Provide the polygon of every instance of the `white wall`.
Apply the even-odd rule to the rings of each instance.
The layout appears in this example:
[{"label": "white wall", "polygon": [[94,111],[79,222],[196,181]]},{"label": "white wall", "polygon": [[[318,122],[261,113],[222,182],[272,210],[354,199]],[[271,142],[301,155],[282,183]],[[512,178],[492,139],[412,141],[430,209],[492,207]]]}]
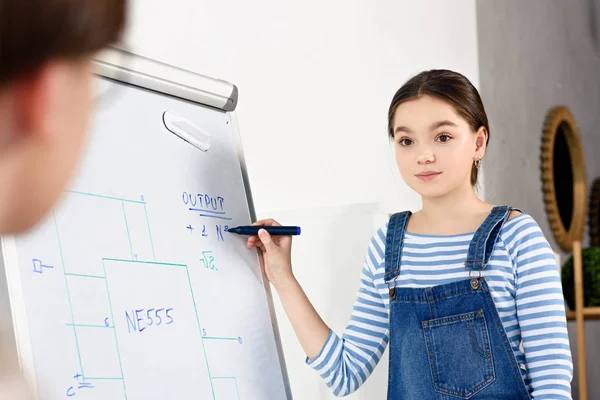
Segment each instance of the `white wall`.
[{"label": "white wall", "polygon": [[[290,209],[309,215],[316,207],[338,207],[358,203],[383,203],[387,210],[414,209],[421,205],[418,197],[403,184],[396,170],[386,131],[388,105],[394,92],[412,75],[429,68],[449,68],[464,73],[478,86],[478,73],[475,1],[407,1],[385,0],[373,2],[363,0],[299,1],[260,0],[256,1],[158,0],[138,0],[133,2],[128,41],[136,53],[237,84],[241,93],[237,112],[257,213],[260,218]],[[339,276],[338,286],[352,288],[335,297],[336,312],[346,316],[350,312],[367,242],[343,260],[354,265],[350,273]],[[297,399],[329,398],[319,377],[315,373],[291,378],[294,394]],[[334,269],[341,267],[339,257],[322,247],[312,257],[329,261]],[[386,388],[381,385],[365,388],[364,397],[383,398]],[[310,294],[325,288],[315,276],[302,282]],[[293,372],[305,359],[290,349],[287,358]],[[282,340],[290,344],[294,339],[288,331]],[[374,232],[357,232],[365,241]],[[334,218],[354,218],[349,211]],[[339,248],[342,238],[334,238],[333,248]],[[321,232],[323,240],[331,235]]]},{"label": "white wall", "polygon": [[219,2],[202,0],[134,0],[129,41],[137,53],[231,82],[240,88],[238,116],[257,209],[268,209],[363,202],[394,198],[396,207],[416,205],[417,196],[409,196],[394,178],[395,166],[386,161],[392,154],[386,138],[387,109],[393,93],[410,76],[424,69],[436,67],[453,68],[466,74],[478,85],[475,10],[474,1],[430,1],[420,2],[398,1],[282,1],[272,0]]}]

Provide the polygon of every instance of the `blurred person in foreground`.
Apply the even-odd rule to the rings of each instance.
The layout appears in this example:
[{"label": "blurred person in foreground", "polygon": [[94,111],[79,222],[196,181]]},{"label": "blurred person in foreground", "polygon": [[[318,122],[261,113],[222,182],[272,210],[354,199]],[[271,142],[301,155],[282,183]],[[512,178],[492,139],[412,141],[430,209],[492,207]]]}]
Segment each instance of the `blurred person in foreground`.
[{"label": "blurred person in foreground", "polygon": [[[92,107],[92,61],[95,54],[106,47],[119,41],[125,26],[127,7],[126,0],[0,0],[0,235],[23,233],[33,227],[53,206],[68,183],[77,164],[88,126]],[[33,394],[26,385],[18,364],[14,347],[6,336],[0,338],[0,398],[17,400],[33,398]],[[0,321],[1,325],[8,326],[7,321]]]}]

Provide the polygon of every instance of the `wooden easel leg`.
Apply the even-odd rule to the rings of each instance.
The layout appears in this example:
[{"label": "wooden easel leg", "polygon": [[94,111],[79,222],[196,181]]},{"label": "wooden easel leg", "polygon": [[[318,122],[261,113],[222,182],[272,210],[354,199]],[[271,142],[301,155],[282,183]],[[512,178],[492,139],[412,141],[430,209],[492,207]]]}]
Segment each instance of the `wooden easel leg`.
[{"label": "wooden easel leg", "polygon": [[584,308],[583,283],[582,260],[582,256],[581,241],[573,241],[573,248],[574,272],[575,294],[575,298],[577,338],[578,371],[579,391],[579,400],[587,400],[586,358],[585,357],[585,339]]}]

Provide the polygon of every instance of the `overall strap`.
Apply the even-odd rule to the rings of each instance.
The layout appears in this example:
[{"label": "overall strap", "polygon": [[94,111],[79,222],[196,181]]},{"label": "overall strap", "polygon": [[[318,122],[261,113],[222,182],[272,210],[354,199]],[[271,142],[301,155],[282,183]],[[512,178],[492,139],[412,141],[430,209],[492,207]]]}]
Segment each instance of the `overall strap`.
[{"label": "overall strap", "polygon": [[491,212],[475,233],[470,243],[465,264],[466,269],[470,271],[476,271],[480,272],[486,267],[503,226],[513,210],[521,211],[509,206],[495,206]]},{"label": "overall strap", "polygon": [[396,278],[400,272],[400,261],[404,238],[408,221],[412,213],[408,211],[392,214],[388,223],[385,247],[385,272],[384,279],[387,283],[388,280]]}]

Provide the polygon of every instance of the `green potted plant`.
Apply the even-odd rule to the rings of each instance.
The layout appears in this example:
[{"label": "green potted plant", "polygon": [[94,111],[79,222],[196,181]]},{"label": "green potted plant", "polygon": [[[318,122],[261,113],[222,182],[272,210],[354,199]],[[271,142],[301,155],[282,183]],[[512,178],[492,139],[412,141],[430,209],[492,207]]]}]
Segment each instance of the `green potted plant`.
[{"label": "green potted plant", "polygon": [[[583,278],[584,300],[584,307],[596,307],[600,306],[600,247],[591,247],[582,249],[582,262]],[[573,255],[571,254],[562,267],[561,277],[564,296],[568,305],[571,310],[575,310],[575,296]]]}]

